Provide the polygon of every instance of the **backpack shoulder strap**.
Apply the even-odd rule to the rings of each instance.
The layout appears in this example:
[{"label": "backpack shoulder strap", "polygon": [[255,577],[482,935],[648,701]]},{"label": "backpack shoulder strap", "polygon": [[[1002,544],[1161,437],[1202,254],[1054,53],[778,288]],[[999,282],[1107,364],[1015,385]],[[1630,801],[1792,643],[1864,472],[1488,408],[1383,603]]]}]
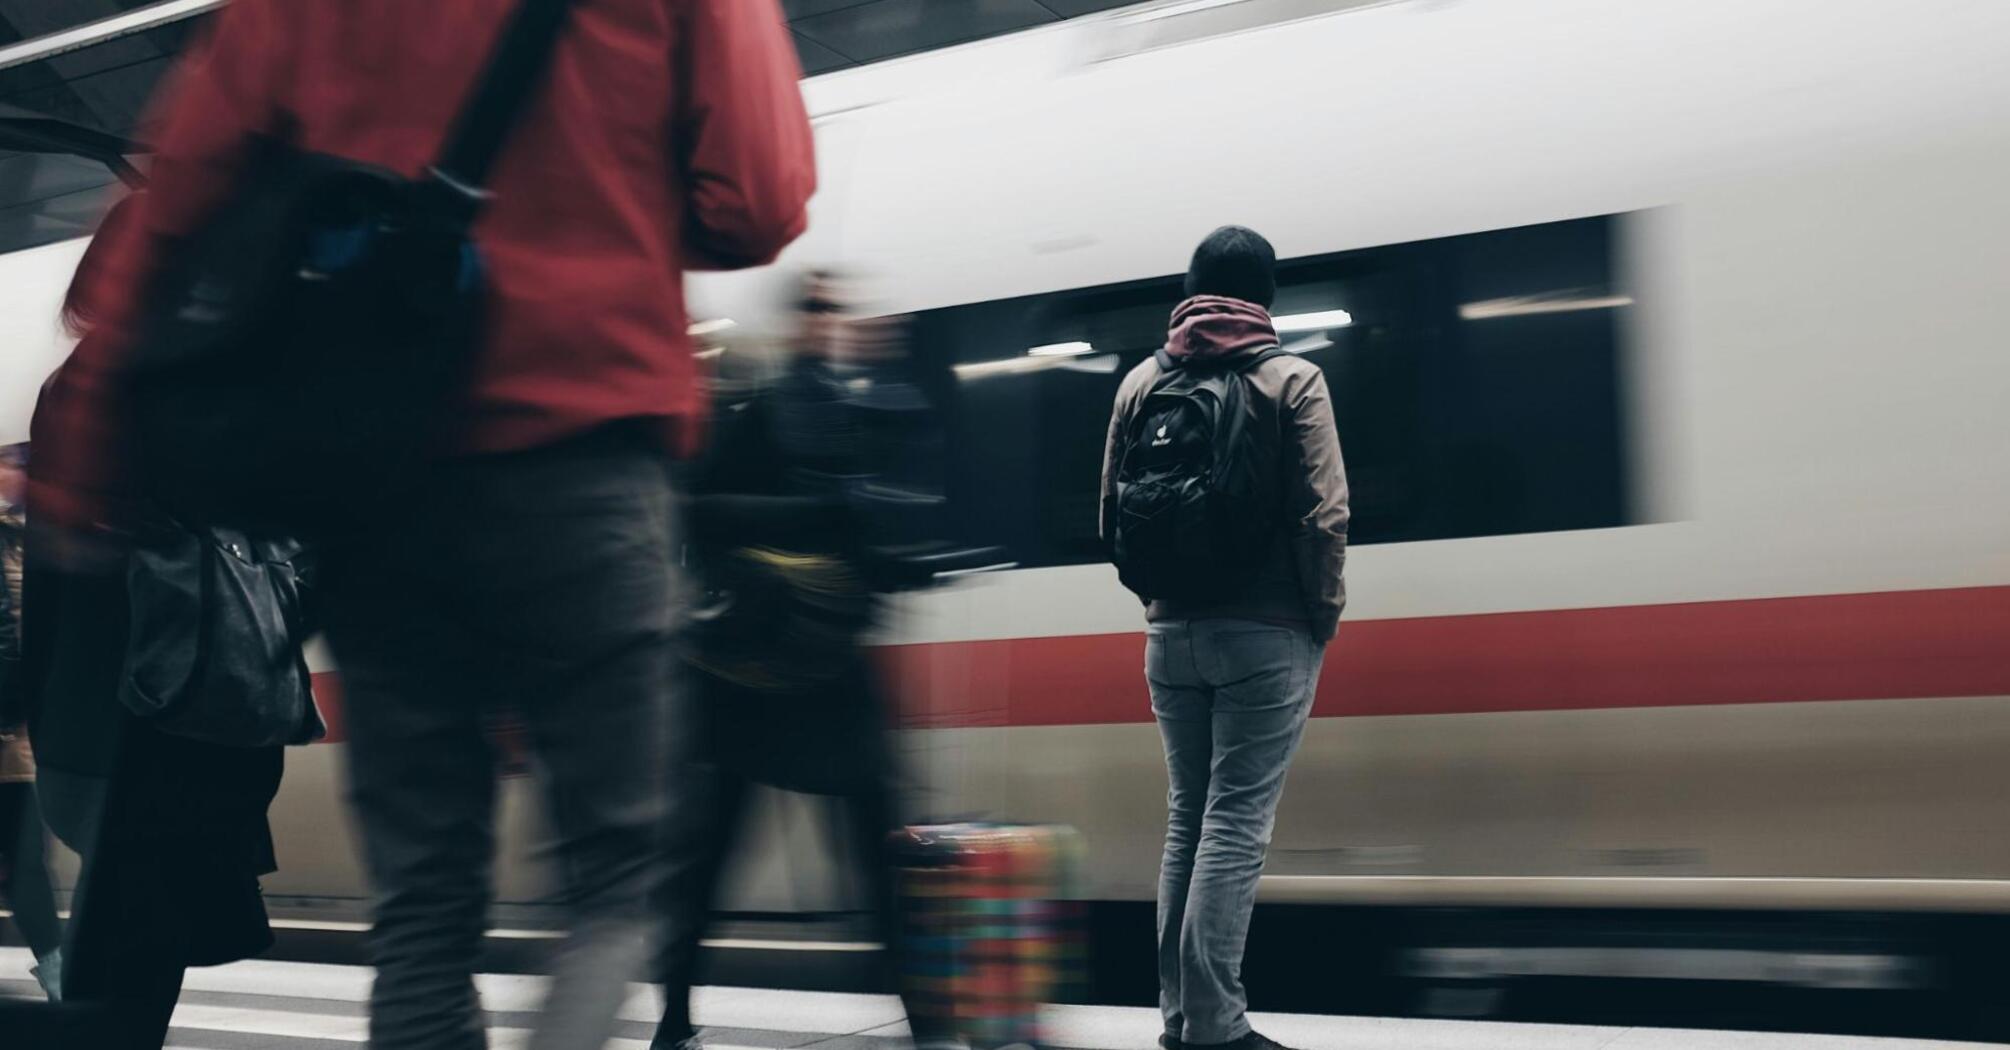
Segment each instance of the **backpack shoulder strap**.
[{"label": "backpack shoulder strap", "polygon": [[427,172],[430,181],[467,200],[471,207],[484,198],[483,185],[508,136],[534,92],[544,81],[544,74],[575,0],[521,0],[504,26],[491,57],[453,123],[437,158]]},{"label": "backpack shoulder strap", "polygon": [[[1249,357],[1227,363],[1219,367],[1239,373],[1250,371],[1265,362],[1280,357],[1292,356],[1289,352],[1278,346],[1273,346]],[[1171,373],[1183,367],[1183,361],[1173,357],[1162,347],[1154,356],[1162,375]],[[1210,366],[1220,359],[1209,359]]]},{"label": "backpack shoulder strap", "polygon": [[1279,346],[1273,346],[1247,359],[1240,363],[1238,370],[1244,372],[1251,371],[1267,361],[1281,357],[1291,356],[1290,352],[1283,349]]}]

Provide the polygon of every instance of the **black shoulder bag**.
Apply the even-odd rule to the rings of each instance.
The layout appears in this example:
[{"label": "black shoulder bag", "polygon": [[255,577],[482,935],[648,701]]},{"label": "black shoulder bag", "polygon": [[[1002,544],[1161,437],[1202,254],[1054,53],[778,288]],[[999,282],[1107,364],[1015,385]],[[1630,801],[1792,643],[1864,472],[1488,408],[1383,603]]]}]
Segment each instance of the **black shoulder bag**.
[{"label": "black shoulder bag", "polygon": [[120,699],[127,709],[163,732],[226,746],[257,747],[307,743],[322,736],[325,729],[314,702],[302,642],[311,630],[305,613],[309,566],[298,542],[261,540],[224,527],[193,529],[171,526],[157,529],[136,544],[126,572],[130,622]]},{"label": "black shoulder bag", "polygon": [[340,528],[407,483],[437,444],[439,419],[449,415],[479,346],[485,277],[469,231],[486,197],[481,185],[547,66],[572,0],[522,0],[433,166],[417,179],[344,158],[305,152],[280,139],[262,139],[232,197],[200,232],[167,248],[160,280],[148,289],[126,379],[139,473],[160,503],[179,519],[300,537]]}]

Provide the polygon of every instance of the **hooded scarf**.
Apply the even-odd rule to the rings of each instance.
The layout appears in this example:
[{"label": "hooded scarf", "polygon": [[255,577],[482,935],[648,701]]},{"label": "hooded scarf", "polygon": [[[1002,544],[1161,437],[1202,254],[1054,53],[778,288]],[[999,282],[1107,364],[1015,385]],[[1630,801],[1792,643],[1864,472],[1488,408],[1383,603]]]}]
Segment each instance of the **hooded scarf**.
[{"label": "hooded scarf", "polygon": [[1171,316],[1165,353],[1175,360],[1205,360],[1226,358],[1278,345],[1278,337],[1268,311],[1255,303],[1222,296],[1202,295],[1188,299],[1177,306]]}]

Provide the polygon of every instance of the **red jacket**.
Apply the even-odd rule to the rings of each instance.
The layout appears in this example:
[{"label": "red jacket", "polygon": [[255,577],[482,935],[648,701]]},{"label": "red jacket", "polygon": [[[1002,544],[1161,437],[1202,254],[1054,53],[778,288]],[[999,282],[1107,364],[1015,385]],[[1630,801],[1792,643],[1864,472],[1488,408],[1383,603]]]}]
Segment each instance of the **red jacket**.
[{"label": "red jacket", "polygon": [[[681,278],[686,269],[731,269],[766,263],[803,231],[815,178],[811,132],[797,83],[800,69],[775,0],[577,0],[542,91],[515,130],[488,183],[495,196],[476,228],[493,290],[489,330],[458,452],[504,451],[539,446],[610,420],[662,417],[673,434],[702,408],[688,339]],[[250,138],[288,122],[300,147],[417,174],[433,158],[516,0],[236,0],[219,14],[207,39],[186,56],[155,102],[156,157],[136,216],[96,244],[71,296],[94,325],[50,390],[46,431],[58,446],[31,484],[34,511],[73,525],[89,524],[122,489],[114,382],[137,291],[151,278],[163,239],[193,231],[228,198]]]}]

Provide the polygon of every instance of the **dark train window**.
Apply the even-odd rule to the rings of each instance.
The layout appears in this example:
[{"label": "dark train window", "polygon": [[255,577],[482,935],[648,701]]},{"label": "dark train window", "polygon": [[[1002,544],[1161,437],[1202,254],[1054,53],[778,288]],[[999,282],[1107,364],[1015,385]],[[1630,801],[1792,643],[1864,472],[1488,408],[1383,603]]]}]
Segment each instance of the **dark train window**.
[{"label": "dark train window", "polygon": [[[1619,526],[1630,523],[1622,385],[1623,315],[1634,299],[1615,280],[1616,217],[1597,217],[1282,261],[1276,309],[1283,345],[1320,365],[1328,378],[1353,495],[1351,542],[1367,544]],[[966,537],[1005,546],[1026,566],[1081,564],[1103,559],[1095,528],[1098,477],[1110,407],[1121,376],[1162,344],[1167,316],[1182,296],[1180,275],[939,309],[915,316],[914,341],[948,408],[949,496]]]}]

